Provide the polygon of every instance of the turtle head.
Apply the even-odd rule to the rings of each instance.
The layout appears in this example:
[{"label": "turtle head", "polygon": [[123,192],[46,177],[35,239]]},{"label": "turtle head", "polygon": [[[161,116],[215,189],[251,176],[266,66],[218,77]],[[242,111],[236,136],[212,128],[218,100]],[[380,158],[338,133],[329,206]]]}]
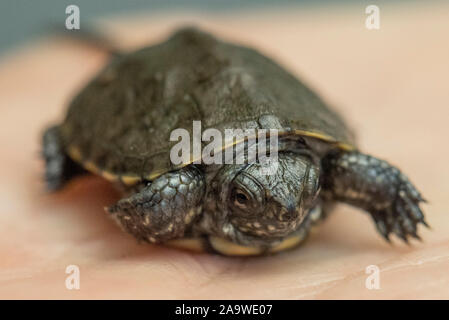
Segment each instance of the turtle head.
[{"label": "turtle head", "polygon": [[227,189],[227,207],[228,217],[227,221],[231,224],[234,231],[230,236],[235,242],[252,242],[248,239],[253,239],[258,242],[269,243],[274,240],[282,238],[297,230],[312,207],[320,189],[319,176],[319,166],[315,164],[309,156],[286,152],[280,152],[277,160],[263,164],[257,163],[250,164],[235,174]]}]

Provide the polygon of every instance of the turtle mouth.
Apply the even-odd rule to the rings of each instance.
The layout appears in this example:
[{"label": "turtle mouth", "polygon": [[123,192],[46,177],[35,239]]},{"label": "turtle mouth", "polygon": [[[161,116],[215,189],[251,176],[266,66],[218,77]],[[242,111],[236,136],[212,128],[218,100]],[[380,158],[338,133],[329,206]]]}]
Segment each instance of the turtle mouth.
[{"label": "turtle mouth", "polygon": [[304,213],[298,213],[298,219],[290,221],[280,221],[277,219],[271,218],[259,219],[258,221],[241,219],[237,220],[233,219],[231,222],[240,233],[244,236],[260,239],[267,241],[277,241],[305,227],[306,229],[309,225],[311,220],[316,220],[318,212],[320,212],[320,206],[317,204]]}]

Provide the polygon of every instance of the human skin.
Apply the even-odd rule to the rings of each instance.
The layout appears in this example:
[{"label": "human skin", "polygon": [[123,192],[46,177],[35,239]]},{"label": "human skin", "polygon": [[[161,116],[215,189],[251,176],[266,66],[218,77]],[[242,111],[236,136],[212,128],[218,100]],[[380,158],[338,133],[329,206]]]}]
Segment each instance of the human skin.
[{"label": "human skin", "polygon": [[[234,258],[195,253],[141,243],[121,231],[103,210],[104,206],[114,203],[120,196],[110,184],[98,177],[88,176],[77,178],[58,193],[47,194],[42,180],[43,163],[39,156],[41,131],[48,125],[60,121],[71,97],[105,63],[106,57],[102,52],[67,41],[46,39],[11,52],[0,61],[0,174],[0,298],[60,298],[64,299],[95,298],[221,299],[256,298],[279,299],[362,299],[449,298],[449,237],[447,148],[449,91],[447,83],[449,47],[440,28],[447,28],[448,17],[443,9],[429,17],[424,10],[402,12],[396,8],[384,14],[386,22],[376,35],[366,30],[355,12],[338,12],[324,23],[319,11],[288,13],[262,13],[234,16],[222,15],[211,18],[196,18],[205,29],[231,39],[246,40],[281,61],[315,88],[342,113],[356,131],[362,150],[385,159],[401,168],[430,202],[422,207],[433,230],[419,229],[423,243],[413,241],[408,247],[394,237],[392,246],[386,243],[376,231],[368,215],[347,205],[339,205],[325,222],[316,229],[304,245],[296,249],[273,256]],[[125,47],[137,47],[163,38],[181,17],[122,20],[110,25]],[[80,290],[68,290],[65,285],[66,269],[71,264],[80,268]],[[380,290],[366,289],[366,267],[376,265],[380,271]],[[322,26],[334,22],[332,30]],[[150,37],[144,30],[152,30]]]}]

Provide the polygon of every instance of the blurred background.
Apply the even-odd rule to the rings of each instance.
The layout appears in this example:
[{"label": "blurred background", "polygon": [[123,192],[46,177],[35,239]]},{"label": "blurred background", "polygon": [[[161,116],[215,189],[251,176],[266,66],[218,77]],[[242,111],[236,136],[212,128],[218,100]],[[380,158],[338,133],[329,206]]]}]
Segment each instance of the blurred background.
[{"label": "blurred background", "polygon": [[[369,5],[399,4],[404,5],[404,10],[409,6],[413,6],[424,1],[412,0],[391,0],[387,1],[369,0],[326,0],[322,1],[306,0],[177,0],[131,0],[127,1],[113,0],[63,0],[59,1],[47,0],[34,1],[24,0],[5,0],[0,2],[0,53],[10,47],[36,36],[41,35],[49,23],[64,25],[66,7],[70,5],[77,5],[80,9],[83,22],[87,22],[100,18],[123,14],[145,14],[149,17],[163,13],[176,13],[188,11],[199,14],[218,13],[236,13],[241,12],[254,13],[254,10],[278,11],[284,9],[288,10],[313,8],[322,8],[325,13],[333,10],[337,7],[356,7],[363,12],[364,8]],[[436,3],[441,1],[425,1]]]}]

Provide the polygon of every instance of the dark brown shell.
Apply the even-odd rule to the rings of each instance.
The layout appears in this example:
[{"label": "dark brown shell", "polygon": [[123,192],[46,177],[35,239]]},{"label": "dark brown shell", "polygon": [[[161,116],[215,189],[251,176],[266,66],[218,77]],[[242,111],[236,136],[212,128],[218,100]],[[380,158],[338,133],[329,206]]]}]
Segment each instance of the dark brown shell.
[{"label": "dark brown shell", "polygon": [[73,159],[83,164],[88,170],[101,174],[111,180],[121,177],[128,185],[137,182],[142,178],[151,179],[174,168],[169,159],[170,147],[174,144],[169,142],[170,133],[177,128],[184,128],[192,133],[192,120],[202,120],[202,130],[213,127],[222,130],[226,128],[278,128],[282,133],[311,136],[347,149],[353,148],[354,142],[352,135],[341,118],[326,106],[322,100],[296,78],[270,59],[252,49],[223,42],[195,29],[181,29],[165,42],[116,58],[78,94],[71,104],[61,130],[68,152]]}]

